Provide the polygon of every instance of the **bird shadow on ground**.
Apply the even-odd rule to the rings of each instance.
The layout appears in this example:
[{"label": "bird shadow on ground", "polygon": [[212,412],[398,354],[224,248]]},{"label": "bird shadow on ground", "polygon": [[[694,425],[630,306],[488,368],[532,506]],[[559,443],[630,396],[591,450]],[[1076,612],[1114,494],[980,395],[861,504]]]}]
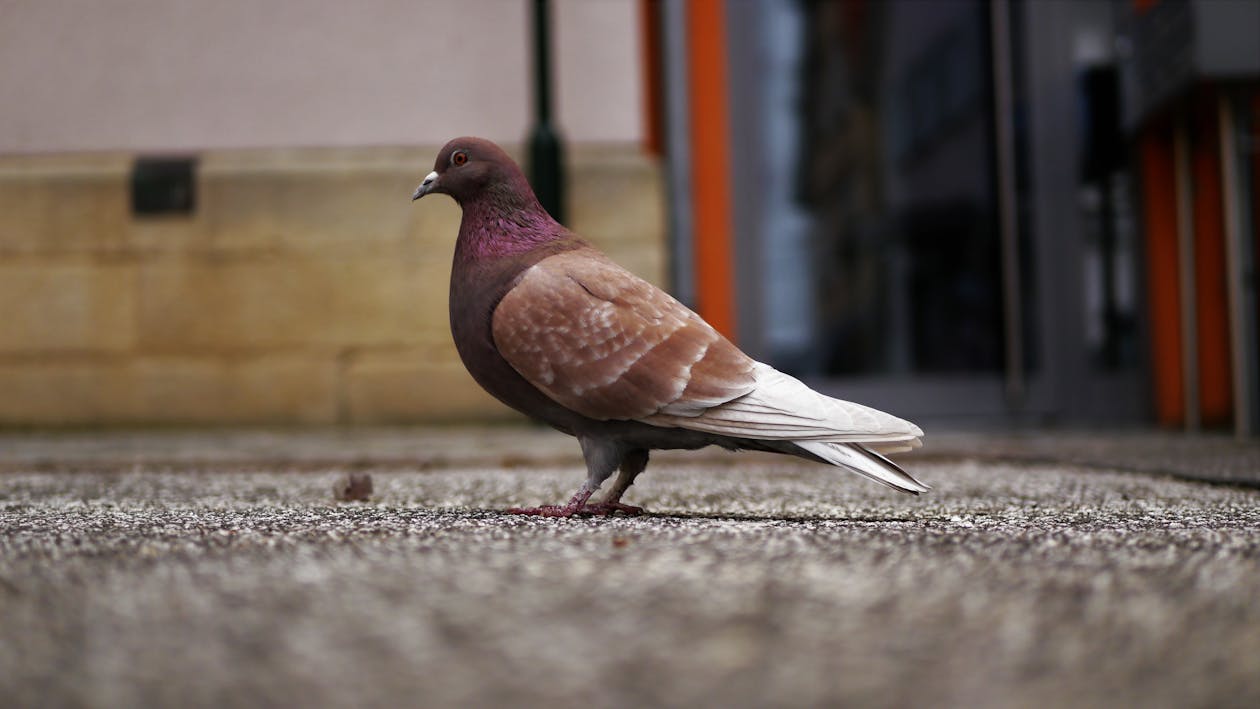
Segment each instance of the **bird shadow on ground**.
[{"label": "bird shadow on ground", "polygon": [[786,515],[782,516],[746,514],[718,513],[651,513],[642,516],[660,518],[744,522],[779,522],[802,523],[839,522],[879,523],[904,523],[917,521],[908,517],[892,517],[863,515],[847,516],[799,515]]},{"label": "bird shadow on ground", "polygon": [[[702,521],[763,523],[767,522],[808,524],[827,523],[908,523],[918,521],[910,517],[861,515],[845,516],[803,515],[780,515],[727,513],[657,512],[646,512],[638,515],[615,514],[609,515],[578,514],[566,519],[590,521],[633,520],[656,521]],[[476,515],[480,519],[499,517],[539,519],[556,519],[535,515],[521,515],[495,509],[476,509],[462,511]]]}]

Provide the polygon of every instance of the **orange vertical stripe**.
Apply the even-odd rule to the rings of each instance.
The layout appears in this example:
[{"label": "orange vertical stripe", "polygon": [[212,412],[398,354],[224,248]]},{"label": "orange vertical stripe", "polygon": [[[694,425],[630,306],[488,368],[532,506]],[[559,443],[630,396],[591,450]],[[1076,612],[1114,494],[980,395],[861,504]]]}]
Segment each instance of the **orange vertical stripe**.
[{"label": "orange vertical stripe", "polygon": [[1194,188],[1194,211],[1196,306],[1201,420],[1206,425],[1222,425],[1229,422],[1232,412],[1232,372],[1225,237],[1217,94],[1213,91],[1203,91],[1195,100],[1191,162]]},{"label": "orange vertical stripe", "polygon": [[700,314],[722,334],[734,338],[736,324],[733,300],[733,262],[731,248],[731,209],[726,44],[723,0],[689,0],[686,9],[688,47],[687,51],[690,109],[690,129],[694,242],[697,304]]},{"label": "orange vertical stripe", "polygon": [[661,41],[658,17],[660,10],[659,0],[639,0],[641,67],[643,74],[641,81],[643,96],[643,142],[645,150],[652,155],[662,155],[664,151],[663,129],[661,111]]},{"label": "orange vertical stripe", "polygon": [[[1253,269],[1260,260],[1260,150],[1253,150],[1251,151],[1252,161],[1251,167],[1252,201],[1252,224],[1254,231]],[[1250,135],[1253,141],[1260,137],[1260,88],[1251,97],[1250,125],[1243,124],[1239,130]],[[1254,325],[1260,333],[1260,288],[1256,288],[1254,294],[1256,299],[1254,304],[1257,321]]]},{"label": "orange vertical stripe", "polygon": [[1159,423],[1166,426],[1177,426],[1184,422],[1184,393],[1182,379],[1181,325],[1180,321],[1177,226],[1177,202],[1171,132],[1166,124],[1154,123],[1144,127],[1139,140],[1143,220],[1146,250],[1150,332],[1152,351],[1151,362],[1156,416]]}]

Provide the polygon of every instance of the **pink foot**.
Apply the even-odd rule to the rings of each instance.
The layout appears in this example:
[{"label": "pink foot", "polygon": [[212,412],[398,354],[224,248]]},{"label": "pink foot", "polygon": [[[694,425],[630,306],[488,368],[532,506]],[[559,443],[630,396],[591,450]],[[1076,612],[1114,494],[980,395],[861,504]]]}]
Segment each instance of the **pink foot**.
[{"label": "pink foot", "polygon": [[644,514],[645,510],[641,507],[629,505],[618,502],[601,502],[587,504],[581,511],[582,514],[587,514],[601,516],[610,516],[618,512],[622,513],[629,516],[638,516]]},{"label": "pink foot", "polygon": [[573,516],[583,511],[581,506],[563,505],[565,506],[553,505],[528,508],[510,508],[506,510],[507,514],[529,515],[551,517],[561,517],[565,518]]},{"label": "pink foot", "polygon": [[610,516],[619,512],[629,516],[638,516],[645,512],[644,508],[620,503],[601,502],[575,506],[571,504],[562,506],[552,505],[528,508],[509,508],[505,513],[510,514],[528,515],[565,518],[575,516]]},{"label": "pink foot", "polygon": [[625,504],[618,501],[608,501],[592,503],[587,503],[592,493],[583,489],[576,494],[564,505],[550,505],[528,508],[510,508],[505,512],[512,514],[565,518],[577,515],[590,516],[610,516],[618,512],[631,516],[638,516],[645,512],[644,508]]},{"label": "pink foot", "polygon": [[531,508],[511,508],[507,509],[507,514],[517,514],[567,518],[584,511],[587,502],[593,493],[593,490],[589,490],[584,486],[563,506],[550,505]]}]

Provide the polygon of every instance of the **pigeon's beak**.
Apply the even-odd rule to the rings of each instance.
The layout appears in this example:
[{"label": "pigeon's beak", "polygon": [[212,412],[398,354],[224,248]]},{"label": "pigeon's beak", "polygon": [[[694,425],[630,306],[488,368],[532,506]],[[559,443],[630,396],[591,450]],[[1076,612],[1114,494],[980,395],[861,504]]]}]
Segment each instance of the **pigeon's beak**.
[{"label": "pigeon's beak", "polygon": [[420,185],[416,189],[412,197],[412,202],[420,198],[431,192],[434,188],[438,179],[438,173],[434,171],[428,174]]}]

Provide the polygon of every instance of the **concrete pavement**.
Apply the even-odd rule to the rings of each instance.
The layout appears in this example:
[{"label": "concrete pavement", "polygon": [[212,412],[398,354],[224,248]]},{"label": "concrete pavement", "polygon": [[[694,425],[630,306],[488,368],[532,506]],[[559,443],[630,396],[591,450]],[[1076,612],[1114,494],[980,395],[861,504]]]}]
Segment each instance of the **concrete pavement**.
[{"label": "concrete pavement", "polygon": [[[582,477],[572,441],[536,429],[137,432],[121,434],[4,434],[0,439],[0,693],[11,706],[809,706],[1260,706],[1260,495],[1254,488],[1181,480],[1205,450],[1220,449],[1197,469],[1247,471],[1251,446],[1195,439],[1152,469],[1125,460],[1123,437],[1084,434],[1070,447],[1042,438],[943,436],[929,455],[901,459],[936,489],[915,499],[809,463],[758,455],[660,454],[627,499],[655,513],[643,518],[549,520],[502,515],[497,509],[566,499]],[[349,470],[371,473],[376,491],[368,503],[334,503],[331,486]],[[1176,437],[1134,433],[1137,448],[1177,447]]]}]

